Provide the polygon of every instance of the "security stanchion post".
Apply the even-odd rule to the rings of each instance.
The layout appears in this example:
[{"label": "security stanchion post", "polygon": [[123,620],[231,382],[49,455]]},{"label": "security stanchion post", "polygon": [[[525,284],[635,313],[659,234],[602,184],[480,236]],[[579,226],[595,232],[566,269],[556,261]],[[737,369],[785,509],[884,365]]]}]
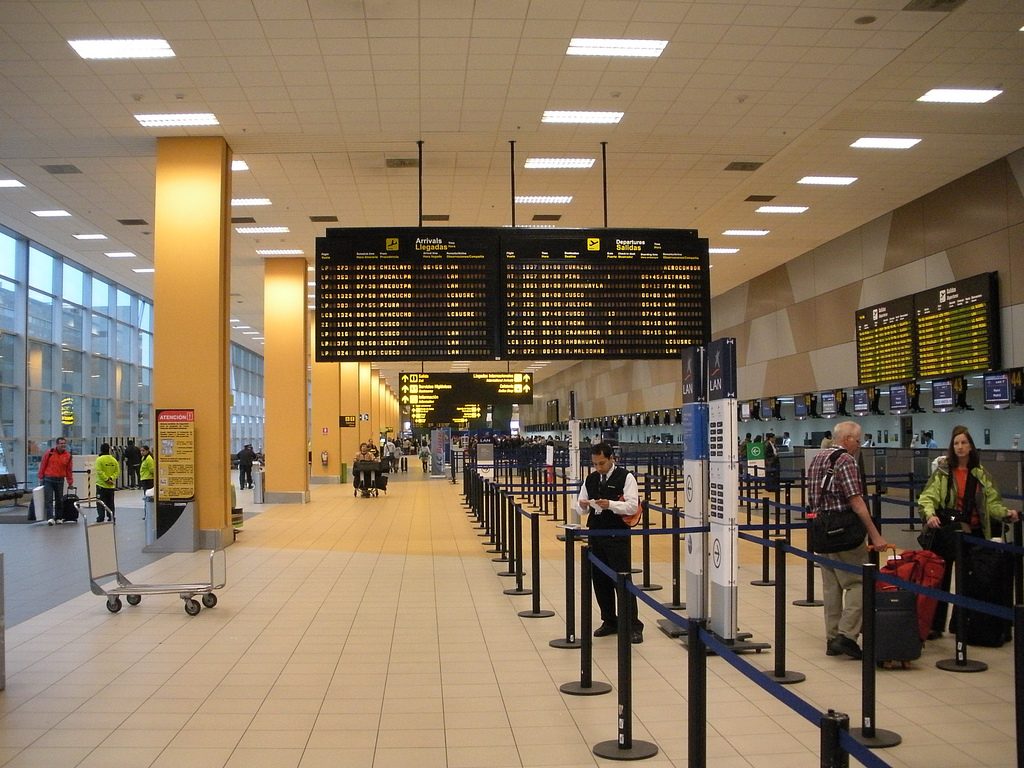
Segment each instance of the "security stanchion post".
[{"label": "security stanchion post", "polygon": [[649,518],[649,502],[646,497],[641,503],[642,521],[642,529],[645,534],[641,537],[642,549],[642,575],[643,579],[638,588],[644,591],[654,591],[661,590],[662,586],[658,584],[652,584],[650,581],[651,569],[651,560],[650,537],[648,533],[650,527]]},{"label": "security stanchion post", "polygon": [[[806,584],[805,599],[793,601],[793,605],[801,607],[815,607],[824,605],[823,601],[816,599],[815,594],[814,561],[810,558],[806,558]],[[810,533],[808,527],[807,532],[807,549],[808,553],[813,554],[813,549],[810,542]],[[803,518],[806,518],[806,510]]]},{"label": "security stanchion post", "polygon": [[502,516],[506,533],[505,550],[507,557],[508,566],[506,571],[499,572],[497,575],[501,577],[514,577],[520,569],[517,563],[517,529],[515,524],[515,520],[518,516],[517,510],[519,505],[511,502],[507,507]]},{"label": "security stanchion post", "polygon": [[516,580],[516,587],[503,590],[503,594],[520,596],[531,594],[531,590],[525,589],[523,585],[523,542],[522,519],[524,512],[521,506],[517,505],[513,512],[513,527],[515,535],[514,556],[514,568],[510,568]]},{"label": "security stanchion post", "polygon": [[551,647],[563,649],[575,649],[581,646],[580,640],[576,637],[575,624],[575,551],[576,529],[568,526],[564,529],[565,559],[565,636],[548,641]]},{"label": "security stanchion post", "polygon": [[[501,513],[508,501],[508,495],[505,490],[499,488],[490,516],[488,525],[490,536],[488,540],[484,542],[484,546],[491,547],[485,551],[489,554],[502,554],[502,547],[500,533],[501,526],[500,525]],[[501,561],[496,559],[492,559],[492,561]]]},{"label": "security stanchion post", "polygon": [[1014,608],[1014,651],[1015,705],[1017,760],[1017,766],[1024,765],[1024,605],[1018,604]]},{"label": "security stanchion post", "polygon": [[[771,580],[769,574],[770,560],[769,548],[762,544],[762,575],[761,579],[751,581],[750,584],[754,586],[775,586],[775,581]],[[762,505],[762,517],[761,538],[766,541],[769,537],[769,499],[765,497],[761,499]]]},{"label": "security stanchion post", "polygon": [[531,582],[532,606],[530,611],[519,611],[518,616],[525,618],[544,618],[554,616],[554,612],[550,610],[541,610],[540,605],[541,583],[541,573],[539,513],[534,512],[530,514],[531,534]]},{"label": "security stanchion post", "polygon": [[908,517],[909,523],[908,527],[902,530],[908,532],[916,532],[916,516],[914,512],[916,504],[916,480],[913,472],[908,473]]},{"label": "security stanchion post", "polygon": [[585,544],[581,549],[581,630],[580,641],[581,653],[580,680],[563,684],[559,689],[564,693],[571,695],[600,695],[612,691],[612,685],[602,681],[594,682],[592,678],[592,611],[593,607],[592,580],[592,566],[589,547]]},{"label": "security stanchion post", "polygon": [[707,765],[707,735],[706,731],[707,713],[707,650],[701,633],[703,626],[701,622],[691,616],[688,621],[688,702],[687,706],[688,720],[688,764],[695,767]]},{"label": "security stanchion post", "polygon": [[862,727],[850,729],[851,736],[860,743],[870,748],[886,748],[899,745],[903,739],[897,733],[876,727],[875,700],[876,696],[875,611],[875,594],[878,568],[877,557],[875,562],[862,564],[862,635],[863,639],[862,658]]},{"label": "security stanchion post", "polygon": [[820,736],[820,768],[849,768],[849,754],[842,748],[840,738],[842,731],[849,731],[849,715],[831,710],[819,720]]},{"label": "security stanchion post", "polygon": [[[967,658],[966,625],[966,610],[961,606],[957,606],[955,612],[955,657],[951,659],[944,659],[936,662],[936,667],[945,671],[968,673],[985,671],[989,668],[986,663]],[[966,590],[965,570],[966,566],[966,555],[963,531],[958,529],[955,533],[955,571],[954,575],[955,593],[958,597],[963,597]]]},{"label": "security stanchion post", "polygon": [[[617,639],[618,663],[618,735],[616,740],[600,742],[591,749],[595,755],[608,759],[623,760],[634,760],[650,758],[658,754],[658,748],[654,743],[643,741],[634,741],[632,737],[631,668],[631,645],[632,623],[625,614],[619,616]],[[629,605],[631,573],[621,572],[617,574],[616,597],[618,606]]]},{"label": "security stanchion post", "polygon": [[793,684],[802,682],[807,678],[803,673],[786,670],[786,564],[785,539],[777,538],[772,541],[775,552],[775,653],[774,657],[775,665],[771,676],[772,680],[781,684]]},{"label": "security stanchion post", "polygon": [[661,604],[665,607],[675,610],[682,610],[686,608],[686,603],[681,601],[681,536],[678,530],[681,526],[680,521],[680,511],[677,506],[673,506],[671,517],[671,526],[674,530],[671,535],[672,581],[672,600]]},{"label": "security stanchion post", "polygon": [[499,554],[498,557],[492,558],[492,562],[509,562],[508,529],[507,519],[508,520],[509,509],[514,506],[514,498],[510,495],[505,495],[502,506],[496,513],[497,544],[496,548]]}]

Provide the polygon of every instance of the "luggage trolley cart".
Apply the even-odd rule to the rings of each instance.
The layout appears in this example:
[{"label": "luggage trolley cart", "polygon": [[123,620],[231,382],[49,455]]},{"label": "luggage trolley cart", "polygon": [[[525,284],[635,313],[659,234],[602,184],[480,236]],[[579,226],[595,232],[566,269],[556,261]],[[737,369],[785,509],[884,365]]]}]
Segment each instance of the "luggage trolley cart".
[{"label": "luggage trolley cart", "polygon": [[142,595],[169,594],[177,593],[184,602],[184,611],[192,617],[201,611],[200,602],[193,598],[201,594],[202,605],[212,609],[218,602],[214,591],[223,588],[226,582],[226,557],[223,549],[210,550],[209,556],[210,582],[170,584],[139,584],[131,582],[118,568],[114,522],[86,523],[85,531],[90,573],[90,588],[93,593],[107,597],[106,608],[115,614],[122,609],[122,594],[130,606],[138,605],[142,599]]}]

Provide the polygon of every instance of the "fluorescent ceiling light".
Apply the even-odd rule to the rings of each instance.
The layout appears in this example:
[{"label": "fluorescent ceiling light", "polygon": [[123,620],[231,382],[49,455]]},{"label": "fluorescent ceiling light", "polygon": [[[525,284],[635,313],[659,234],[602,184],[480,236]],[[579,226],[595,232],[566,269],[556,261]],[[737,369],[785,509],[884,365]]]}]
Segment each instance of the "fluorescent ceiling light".
[{"label": "fluorescent ceiling light", "polygon": [[236,232],[240,234],[281,234],[290,232],[289,228],[285,226],[254,226],[250,227],[236,227]]},{"label": "fluorescent ceiling light", "polygon": [[106,252],[105,255],[110,258],[134,258],[137,256],[133,252],[129,252]]},{"label": "fluorescent ceiling light", "polygon": [[797,181],[798,184],[818,185],[833,185],[838,186],[849,185],[858,180],[858,177],[840,176],[806,176]]},{"label": "fluorescent ceiling light", "polygon": [[240,320],[236,318],[231,318],[230,317],[229,322],[233,323],[237,323],[241,321]]},{"label": "fluorescent ceiling light", "polygon": [[69,45],[84,59],[133,59],[170,58],[176,56],[167,41],[163,39],[94,39],[92,40],[68,40]]},{"label": "fluorescent ceiling light", "polygon": [[[301,249],[256,249],[256,255],[269,256],[301,255],[305,252]],[[308,271],[312,271],[310,267]]]},{"label": "fluorescent ceiling light", "polygon": [[80,240],[106,240],[107,236],[103,234],[97,233],[90,233],[88,234],[77,234],[73,235],[74,238]]},{"label": "fluorescent ceiling light", "polygon": [[252,339],[254,340],[258,340],[262,341],[265,340],[265,337],[261,336],[256,336]]},{"label": "fluorescent ceiling light", "polygon": [[70,213],[64,210],[35,210],[30,212],[39,217],[71,217]]},{"label": "fluorescent ceiling light", "polygon": [[23,183],[14,179],[0,179],[0,188],[20,188],[25,186]]},{"label": "fluorescent ceiling light", "polygon": [[243,335],[257,335],[261,332],[254,330],[251,330],[247,331],[243,331]]},{"label": "fluorescent ceiling light", "polygon": [[572,202],[572,196],[566,195],[559,196],[557,195],[550,195],[546,196],[540,195],[522,195],[514,197],[517,204],[568,204]]},{"label": "fluorescent ceiling light", "polygon": [[245,325],[236,325],[234,330],[240,330],[251,329],[251,326]]},{"label": "fluorescent ceiling light", "polygon": [[567,169],[592,168],[596,161],[594,158],[527,158],[523,168],[550,169]]},{"label": "fluorescent ceiling light", "polygon": [[220,125],[214,113],[166,113],[164,114],[140,114],[134,115],[135,119],[144,127],[206,126]]},{"label": "fluorescent ceiling light", "polygon": [[953,88],[947,89],[938,88],[929,90],[916,100],[920,102],[947,103],[961,103],[978,104],[985,103],[1001,94],[1003,90],[969,89],[957,89]]},{"label": "fluorescent ceiling light", "polygon": [[731,229],[722,232],[723,235],[732,236],[766,236],[771,230],[749,229]]},{"label": "fluorescent ceiling light", "polygon": [[593,56],[642,57],[654,58],[659,57],[669,42],[662,40],[619,39],[583,38],[571,38],[566,55]]},{"label": "fluorescent ceiling light", "polygon": [[231,171],[247,171],[250,169],[245,161],[240,159],[236,159],[232,161]]},{"label": "fluorescent ceiling light", "polygon": [[772,205],[763,205],[754,210],[758,213],[794,214],[803,213],[808,210],[808,206],[794,206]]},{"label": "fluorescent ceiling light", "polygon": [[156,268],[133,268],[132,271],[136,273],[154,273]]},{"label": "fluorescent ceiling light", "polygon": [[739,248],[709,248],[709,254],[734,254],[739,252]]},{"label": "fluorescent ceiling light", "polygon": [[856,148],[902,149],[908,149],[914,146],[922,140],[921,139],[909,138],[861,137],[849,146]]},{"label": "fluorescent ceiling light", "polygon": [[235,198],[231,200],[231,206],[268,206],[272,204],[269,198]]},{"label": "fluorescent ceiling light", "polygon": [[623,116],[624,112],[571,110],[546,110],[543,114],[542,123],[575,124],[618,124]]}]

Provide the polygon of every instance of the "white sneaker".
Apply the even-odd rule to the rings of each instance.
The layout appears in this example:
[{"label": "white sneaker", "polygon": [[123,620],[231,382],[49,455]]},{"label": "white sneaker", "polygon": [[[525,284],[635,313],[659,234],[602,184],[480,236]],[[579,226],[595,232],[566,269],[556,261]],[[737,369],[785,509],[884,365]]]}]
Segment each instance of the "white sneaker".
[{"label": "white sneaker", "polygon": [[64,522],[64,520],[62,519],[57,519],[56,522],[57,525],[62,525]]},{"label": "white sneaker", "polygon": [[47,520],[47,525],[52,526],[56,523],[55,522],[52,518]]}]

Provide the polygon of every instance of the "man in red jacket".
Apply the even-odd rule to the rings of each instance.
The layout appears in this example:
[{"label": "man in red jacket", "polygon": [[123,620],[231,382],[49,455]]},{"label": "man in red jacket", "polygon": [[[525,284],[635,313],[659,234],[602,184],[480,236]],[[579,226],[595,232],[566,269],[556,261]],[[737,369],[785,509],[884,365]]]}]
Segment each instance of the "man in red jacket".
[{"label": "man in red jacket", "polygon": [[73,485],[72,455],[67,449],[66,440],[62,437],[57,437],[54,442],[54,446],[45,452],[41,460],[38,477],[45,490],[45,510],[48,526],[62,523],[59,507],[64,494],[64,481],[66,480],[69,486]]}]

